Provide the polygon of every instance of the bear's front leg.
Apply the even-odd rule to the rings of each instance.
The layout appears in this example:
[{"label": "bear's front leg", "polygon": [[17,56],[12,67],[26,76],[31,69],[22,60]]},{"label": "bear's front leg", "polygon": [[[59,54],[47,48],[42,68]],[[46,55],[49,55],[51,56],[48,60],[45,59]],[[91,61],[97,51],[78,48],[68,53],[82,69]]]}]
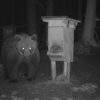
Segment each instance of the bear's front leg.
[{"label": "bear's front leg", "polygon": [[31,80],[35,79],[35,71],[33,63],[29,62],[28,63],[28,67],[27,65],[28,69],[28,75],[26,79],[28,81],[33,81]]},{"label": "bear's front leg", "polygon": [[19,61],[15,62],[17,63],[13,62],[12,64],[7,64],[11,66],[7,66],[10,67],[8,73],[9,71],[9,82],[18,82],[18,78],[17,80],[18,76],[18,72],[19,68],[21,62]]}]

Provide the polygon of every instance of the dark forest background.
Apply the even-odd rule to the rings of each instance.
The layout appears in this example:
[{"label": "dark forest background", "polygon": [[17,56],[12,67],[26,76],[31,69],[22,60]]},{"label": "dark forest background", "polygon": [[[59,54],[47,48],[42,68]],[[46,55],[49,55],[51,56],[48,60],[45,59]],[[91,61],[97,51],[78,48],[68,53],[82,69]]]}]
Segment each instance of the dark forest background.
[{"label": "dark forest background", "polygon": [[[80,28],[77,28],[76,27],[75,34],[75,40],[78,41],[83,45],[87,45],[88,44],[97,47],[97,43],[94,41],[94,37],[98,43],[100,39],[99,31],[100,33],[100,28],[99,30],[100,25],[100,21],[96,21],[96,26],[92,25],[90,29],[88,25],[88,29],[86,29],[86,31],[83,31],[84,23],[85,22],[86,24],[85,17],[86,13],[87,1],[90,1],[88,0],[50,0],[33,0],[34,1],[33,5],[34,3],[36,6],[35,11],[34,9],[32,10],[36,13],[30,16],[32,17],[33,16],[34,18],[31,23],[31,24],[26,20],[31,18],[27,18],[27,2],[30,2],[27,0],[0,0],[0,34],[4,34],[2,30],[3,28],[3,26],[12,25],[13,23],[16,27],[17,31],[22,32],[18,28],[21,26],[25,27],[25,30],[23,29],[22,31],[27,31],[27,27],[30,35],[32,35],[32,33],[36,33],[38,36],[39,42],[45,44],[47,40],[47,32],[45,32],[46,29],[45,24],[42,20],[41,17],[44,16],[49,16],[47,15],[54,16],[68,16],[70,18],[78,20],[81,20],[81,23],[76,26]],[[100,19],[100,9],[99,11],[100,0],[97,0],[96,5],[96,13],[94,13],[97,19]],[[52,3],[53,1],[53,14],[50,14],[52,11],[49,13],[48,13],[51,9],[47,6],[49,6],[48,1]],[[93,31],[93,33],[89,32],[87,32],[92,30],[92,26],[93,28],[98,27],[98,31],[96,31],[96,33],[96,34],[93,35],[93,34],[95,31]],[[81,19],[79,19],[79,9],[81,9]],[[93,21],[95,17],[94,17],[90,19]],[[79,5],[79,1],[82,1],[81,5],[80,3]],[[91,1],[95,2],[93,1],[95,0],[91,0],[90,3],[91,4],[92,4]],[[80,30],[82,30],[77,32],[77,29]],[[93,10],[95,9],[91,7],[90,11],[92,8]],[[34,29],[31,28],[35,27],[34,28]],[[92,34],[92,35],[90,35],[88,34]],[[80,42],[80,38],[81,40],[81,42]],[[82,5],[82,10],[81,8]],[[36,19],[37,21],[34,20]],[[86,35],[81,35],[84,34]],[[80,4],[80,8],[79,6]],[[35,16],[36,14],[36,18]],[[78,48],[80,48],[79,46]],[[82,40],[81,38],[82,37]]]},{"label": "dark forest background", "polygon": [[[26,10],[27,12],[26,7],[26,0],[16,0],[15,8],[13,8],[13,0],[0,0],[0,26],[5,26],[11,24],[12,16],[12,10],[16,9],[15,10],[15,24],[17,25],[21,25],[26,24]],[[67,16],[72,18],[79,19],[77,18],[78,16],[77,12],[78,8],[78,0],[71,0],[71,4],[68,4],[68,0],[54,0],[54,15],[57,16]],[[38,2],[42,2],[41,3],[43,7],[43,8],[42,10],[39,6],[39,4],[37,6],[37,12],[40,16],[37,17],[45,16],[46,15],[47,1],[48,0],[37,0]],[[86,0],[82,0],[85,2],[83,2],[83,6],[84,10],[83,11],[83,15],[85,12],[86,4]],[[70,6],[70,11],[67,10],[68,6]],[[98,16],[100,16],[99,12],[97,12],[98,14]],[[99,4],[100,2],[99,0],[98,0]],[[64,6],[65,4],[66,6],[66,7]]]}]

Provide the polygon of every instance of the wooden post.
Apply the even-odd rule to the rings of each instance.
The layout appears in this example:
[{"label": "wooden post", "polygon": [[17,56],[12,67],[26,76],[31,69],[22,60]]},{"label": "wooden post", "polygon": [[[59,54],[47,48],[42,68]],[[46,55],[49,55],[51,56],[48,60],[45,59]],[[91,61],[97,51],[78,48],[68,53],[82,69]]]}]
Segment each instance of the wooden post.
[{"label": "wooden post", "polygon": [[67,78],[69,84],[70,81],[70,62],[68,62],[67,65]]},{"label": "wooden post", "polygon": [[56,62],[51,60],[51,69],[52,79],[55,80],[56,76]]},{"label": "wooden post", "polygon": [[70,63],[68,62],[64,62],[63,75],[67,77],[68,82],[70,82]]},{"label": "wooden post", "polygon": [[67,66],[67,62],[64,62],[63,74],[65,76],[67,76],[67,68],[68,70]]}]

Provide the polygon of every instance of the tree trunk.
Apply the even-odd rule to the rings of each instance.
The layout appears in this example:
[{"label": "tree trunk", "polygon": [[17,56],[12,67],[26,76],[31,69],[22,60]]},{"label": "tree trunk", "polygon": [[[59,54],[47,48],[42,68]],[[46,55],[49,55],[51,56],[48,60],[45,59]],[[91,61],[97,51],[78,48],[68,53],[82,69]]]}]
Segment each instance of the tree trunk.
[{"label": "tree trunk", "polygon": [[96,10],[96,0],[87,0],[87,5],[86,9],[85,22],[82,36],[82,40],[81,38],[83,44],[88,45],[97,46],[97,44],[94,38],[94,30],[96,22],[96,16],[95,18]]},{"label": "tree trunk", "polygon": [[15,22],[15,12],[16,4],[16,0],[12,0],[12,15],[11,22],[14,26]]},{"label": "tree trunk", "polygon": [[78,20],[80,20],[82,22],[78,24],[77,31],[77,37],[76,37],[78,41],[80,38],[81,38],[83,29],[83,0],[78,0]]},{"label": "tree trunk", "polygon": [[72,6],[72,0],[68,0],[68,5],[67,9],[68,17],[71,18],[72,16],[72,9],[73,11]]},{"label": "tree trunk", "polygon": [[75,44],[75,51],[76,53],[85,54],[90,54],[90,53],[95,51],[96,50],[98,49],[93,49],[93,47],[98,47],[98,45],[94,37],[94,32],[96,20],[95,13],[96,15],[96,0],[87,0],[87,5],[86,10],[85,21],[83,31],[82,36],[79,42]]},{"label": "tree trunk", "polygon": [[66,17],[67,6],[67,4],[66,0],[61,1],[63,2],[63,13]]},{"label": "tree trunk", "polygon": [[28,34],[30,34],[28,35],[37,34],[37,18],[36,5],[36,0],[27,0],[27,26]]},{"label": "tree trunk", "polygon": [[82,22],[83,14],[83,0],[78,0],[78,20],[81,20]]},{"label": "tree trunk", "polygon": [[[53,16],[53,12],[54,0],[48,0],[47,5],[47,14],[45,15],[49,16]],[[48,31],[48,26],[46,22],[45,26],[45,30],[44,34],[45,32],[44,37],[44,42],[47,43],[47,36],[48,32],[47,29]]]},{"label": "tree trunk", "polygon": [[53,14],[53,10],[54,0],[48,0],[47,5],[47,16],[52,16]]}]

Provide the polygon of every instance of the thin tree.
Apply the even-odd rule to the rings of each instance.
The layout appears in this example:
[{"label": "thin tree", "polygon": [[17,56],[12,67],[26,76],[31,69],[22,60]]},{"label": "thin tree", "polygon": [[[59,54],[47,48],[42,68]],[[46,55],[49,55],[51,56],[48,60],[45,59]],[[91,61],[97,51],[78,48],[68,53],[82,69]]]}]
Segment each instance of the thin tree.
[{"label": "thin tree", "polygon": [[67,9],[67,13],[68,17],[72,17],[72,9],[73,11],[72,4],[72,0],[68,0],[68,4],[67,7],[68,5]]},{"label": "thin tree", "polygon": [[54,0],[48,0],[47,5],[47,16],[52,16],[53,14],[53,12]]},{"label": "thin tree", "polygon": [[[53,16],[53,12],[54,0],[48,0],[47,3],[47,11],[46,15],[49,16]],[[44,41],[47,42],[47,32],[48,28],[47,30],[48,27],[46,23],[45,28]]]},{"label": "thin tree", "polygon": [[78,19],[81,20],[82,20],[83,14],[83,0],[78,0]]},{"label": "thin tree", "polygon": [[12,0],[12,10],[11,21],[12,27],[11,25],[12,29],[11,34],[15,33],[16,31],[15,21],[16,17],[16,10],[15,12],[16,8],[16,0]]},{"label": "thin tree", "polygon": [[27,0],[27,27],[28,33],[29,35],[36,34],[37,34],[37,17],[36,4],[36,0]]},{"label": "thin tree", "polygon": [[12,21],[11,19],[12,22],[11,22],[14,26],[15,22],[15,14],[16,4],[16,0],[12,0],[12,19],[11,17]]},{"label": "thin tree", "polygon": [[66,17],[67,5],[67,1],[65,0],[61,1],[63,2],[63,13]]},{"label": "thin tree", "polygon": [[76,37],[78,41],[80,39],[82,35],[83,25],[83,0],[78,0],[78,20],[80,20],[82,22],[78,24],[77,29],[77,37]]}]

